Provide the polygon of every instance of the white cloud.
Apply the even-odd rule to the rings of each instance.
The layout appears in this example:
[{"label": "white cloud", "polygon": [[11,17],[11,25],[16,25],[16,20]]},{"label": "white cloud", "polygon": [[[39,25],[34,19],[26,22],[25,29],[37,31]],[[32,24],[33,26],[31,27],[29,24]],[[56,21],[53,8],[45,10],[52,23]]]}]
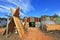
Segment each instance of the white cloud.
[{"label": "white cloud", "polygon": [[51,9],[47,8],[45,9],[43,10],[45,11],[51,11]]},{"label": "white cloud", "polygon": [[50,9],[46,8],[45,11],[48,11]]},{"label": "white cloud", "polygon": [[16,9],[12,7],[8,7],[6,6],[0,5],[1,9],[0,7],[0,12],[11,12],[10,9],[11,8]]},{"label": "white cloud", "polygon": [[8,10],[10,9],[6,6],[0,5],[1,9],[0,7],[1,10],[3,8]]},{"label": "white cloud", "polygon": [[20,12],[21,17],[22,16],[26,16],[24,13]]},{"label": "white cloud", "polygon": [[[0,7],[4,8],[4,9],[0,9],[0,11],[2,11],[3,12],[2,10],[6,9],[4,12],[7,11],[8,12],[10,11],[10,8],[14,8],[15,9],[17,8],[17,6],[20,6],[23,12],[23,13],[21,12],[21,15],[24,15],[26,13],[34,10],[34,7],[31,5],[31,0],[0,0],[0,1],[2,1],[3,5],[2,4],[0,4]],[[8,3],[8,4],[5,4]],[[12,4],[14,4],[12,5]],[[14,5],[14,6],[13,6]]]}]

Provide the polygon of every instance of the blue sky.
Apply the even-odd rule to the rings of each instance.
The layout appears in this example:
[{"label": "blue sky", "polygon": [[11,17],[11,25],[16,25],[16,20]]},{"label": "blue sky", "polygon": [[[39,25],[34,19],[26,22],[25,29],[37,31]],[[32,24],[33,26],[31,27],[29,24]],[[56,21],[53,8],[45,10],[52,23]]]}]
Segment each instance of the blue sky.
[{"label": "blue sky", "polygon": [[60,16],[60,0],[0,0],[0,17],[6,17],[5,14],[6,16],[9,12],[11,16],[11,13],[10,8],[16,9],[19,5],[21,8],[20,14],[22,16],[20,17],[29,16],[27,17],[31,16],[36,17],[40,17],[42,15],[51,15],[49,16],[56,14]]}]

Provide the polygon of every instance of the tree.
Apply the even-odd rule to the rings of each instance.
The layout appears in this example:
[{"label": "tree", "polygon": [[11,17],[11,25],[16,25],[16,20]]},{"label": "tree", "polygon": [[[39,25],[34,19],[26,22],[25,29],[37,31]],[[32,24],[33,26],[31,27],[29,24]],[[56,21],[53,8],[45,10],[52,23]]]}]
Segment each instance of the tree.
[{"label": "tree", "polygon": [[56,14],[52,15],[55,17],[60,17]]}]

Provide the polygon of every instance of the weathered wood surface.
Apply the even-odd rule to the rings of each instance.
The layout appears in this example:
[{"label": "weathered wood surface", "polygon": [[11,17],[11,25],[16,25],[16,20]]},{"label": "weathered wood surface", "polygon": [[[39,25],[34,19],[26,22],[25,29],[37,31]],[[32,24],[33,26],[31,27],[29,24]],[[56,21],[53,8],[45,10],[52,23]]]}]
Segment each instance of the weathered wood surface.
[{"label": "weathered wood surface", "polygon": [[11,10],[14,21],[19,34],[20,38],[23,36],[24,32],[23,26],[20,19],[19,14],[20,8],[19,7],[15,10],[11,8]]},{"label": "weathered wood surface", "polygon": [[8,33],[11,32],[12,33],[14,29],[15,24],[13,19],[12,17],[8,25]]}]

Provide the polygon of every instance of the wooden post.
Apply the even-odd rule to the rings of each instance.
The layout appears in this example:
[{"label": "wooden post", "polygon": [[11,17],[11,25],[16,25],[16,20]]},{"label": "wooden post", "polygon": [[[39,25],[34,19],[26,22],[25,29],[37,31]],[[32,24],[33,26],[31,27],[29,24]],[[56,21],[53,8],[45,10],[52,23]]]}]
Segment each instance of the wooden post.
[{"label": "wooden post", "polygon": [[[7,18],[7,22],[6,33],[6,39],[8,36],[8,27],[9,21],[9,17]],[[9,16],[9,13],[8,14]]]},{"label": "wooden post", "polygon": [[24,26],[25,31],[29,31],[28,30],[27,18],[24,18],[25,23]]}]

